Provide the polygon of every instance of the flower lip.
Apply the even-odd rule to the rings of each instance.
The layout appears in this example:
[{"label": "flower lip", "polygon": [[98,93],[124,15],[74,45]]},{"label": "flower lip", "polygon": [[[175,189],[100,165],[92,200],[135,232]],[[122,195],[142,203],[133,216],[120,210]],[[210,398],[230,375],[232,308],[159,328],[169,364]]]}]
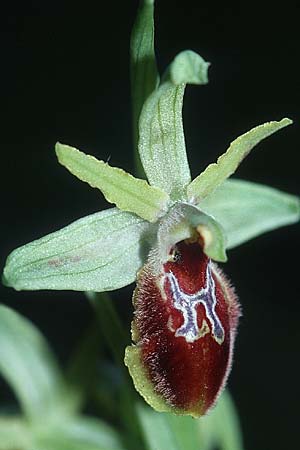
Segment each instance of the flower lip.
[{"label": "flower lip", "polygon": [[140,368],[146,383],[152,385],[153,393],[152,397],[144,392],[143,383],[139,381],[127,357],[127,364],[135,382],[136,387],[152,406],[156,406],[154,399],[158,395],[165,405],[160,405],[159,410],[176,412],[180,414],[203,415],[212,407],[225,384],[231,367],[233,347],[239,314],[239,307],[233,290],[220,270],[204,253],[199,239],[192,238],[181,241],[171,249],[168,261],[161,265],[159,275],[153,268],[153,260],[149,260],[140,273],[134,296],[135,314],[133,327],[135,331],[133,338],[136,344],[135,351],[139,351],[139,360]]}]

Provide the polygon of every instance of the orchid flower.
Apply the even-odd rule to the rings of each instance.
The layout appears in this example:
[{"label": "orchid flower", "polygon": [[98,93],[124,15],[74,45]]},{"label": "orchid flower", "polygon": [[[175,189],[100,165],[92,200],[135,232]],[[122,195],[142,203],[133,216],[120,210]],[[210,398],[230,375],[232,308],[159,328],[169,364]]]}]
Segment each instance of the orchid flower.
[{"label": "orchid flower", "polygon": [[288,118],[262,124],[238,137],[218,159],[192,181],[186,151],[182,119],[182,105],[186,84],[205,85],[208,81],[208,63],[194,51],[187,50],[178,54],[160,78],[157,71],[154,49],[153,1],[145,0],[141,5],[132,34],[131,49],[134,133],[137,150],[137,165],[146,176],[147,180],[139,178],[68,145],[57,143],[56,150],[58,161],[79,179],[100,190],[112,207],[80,219],[60,230],[14,250],[8,258],[4,272],[4,283],[18,290],[57,289],[100,292],[115,290],[137,281],[134,300],[136,310],[132,330],[133,345],[127,348],[125,361],[137,389],[151,406],[158,410],[198,416],[205,414],[213,405],[225,385],[230,370],[235,336],[240,311],[236,294],[217,264],[226,262],[228,250],[272,229],[298,221],[300,214],[299,198],[270,187],[247,181],[231,178],[242,161],[256,145],[269,136],[292,123]]}]

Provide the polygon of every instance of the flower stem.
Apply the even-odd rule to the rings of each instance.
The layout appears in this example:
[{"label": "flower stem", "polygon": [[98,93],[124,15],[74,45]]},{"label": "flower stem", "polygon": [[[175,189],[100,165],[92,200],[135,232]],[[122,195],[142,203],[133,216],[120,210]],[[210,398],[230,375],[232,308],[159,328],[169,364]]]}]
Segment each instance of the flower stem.
[{"label": "flower stem", "polygon": [[143,440],[139,422],[136,411],[137,395],[133,387],[132,382],[124,366],[124,350],[126,345],[130,343],[130,334],[125,332],[115,307],[113,301],[106,292],[102,293],[88,293],[88,297],[94,310],[104,338],[107,346],[110,350],[117,366],[121,373],[121,383],[119,393],[119,417],[124,428],[124,439],[126,447],[132,450],[143,450],[145,446]]}]

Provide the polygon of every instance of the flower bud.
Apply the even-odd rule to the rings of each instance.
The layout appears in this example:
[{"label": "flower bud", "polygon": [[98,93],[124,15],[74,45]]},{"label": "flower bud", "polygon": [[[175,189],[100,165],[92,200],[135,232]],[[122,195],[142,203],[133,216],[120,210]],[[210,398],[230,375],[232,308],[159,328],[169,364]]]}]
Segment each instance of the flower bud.
[{"label": "flower bud", "polygon": [[240,309],[234,291],[219,268],[204,254],[199,235],[197,240],[193,239],[182,241],[173,246],[166,262],[159,265],[153,255],[140,272],[133,300],[135,309],[135,316],[132,326],[132,335],[135,345],[127,348],[125,360],[136,388],[149,404],[159,411],[170,411],[180,414],[189,414],[197,418],[206,413],[214,404],[225,384],[231,367],[233,349]]}]

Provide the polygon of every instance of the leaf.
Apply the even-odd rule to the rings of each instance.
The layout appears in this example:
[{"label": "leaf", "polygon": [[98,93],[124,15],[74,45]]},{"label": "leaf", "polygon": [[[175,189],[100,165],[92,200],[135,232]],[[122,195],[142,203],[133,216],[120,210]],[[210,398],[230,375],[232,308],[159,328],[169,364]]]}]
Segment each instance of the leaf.
[{"label": "leaf", "polygon": [[22,408],[29,419],[36,421],[44,421],[49,423],[52,420],[59,420],[61,415],[65,415],[73,409],[75,399],[65,385],[64,381],[54,358],[43,337],[35,327],[27,320],[9,308],[0,305],[0,372],[7,382],[12,388],[21,404]]},{"label": "leaf", "polygon": [[25,289],[29,290],[40,289],[66,289],[84,291],[100,291],[113,290],[127,285],[135,280],[137,270],[142,266],[145,257],[143,251],[147,252],[147,241],[149,230],[149,223],[132,214],[113,208],[84,217],[62,229],[14,250],[9,256],[4,271],[4,283],[18,290]]},{"label": "leaf", "polygon": [[45,424],[44,427],[36,430],[36,448],[40,450],[123,450],[117,433],[109,426],[97,419],[80,417],[63,421],[51,428]]},{"label": "leaf", "polygon": [[198,427],[198,421],[190,417],[177,416],[173,414],[165,413],[158,413],[144,405],[138,404],[137,409],[140,420],[147,445],[148,450],[193,450],[197,449],[206,450],[206,448],[202,447]]},{"label": "leaf", "polygon": [[220,223],[224,229],[227,237],[227,247],[232,248],[261,234],[279,227],[297,222],[300,217],[300,200],[297,196],[290,195],[273,188],[259,184],[235,179],[232,179],[225,182],[211,195],[198,204],[199,208],[214,217],[216,221]]},{"label": "leaf", "polygon": [[187,189],[189,199],[194,203],[198,203],[210,194],[229,177],[234,173],[241,162],[259,142],[282,128],[288,126],[293,122],[289,119],[285,118],[278,122],[274,121],[263,124],[254,128],[248,132],[242,135],[232,142],[228,150],[218,158],[217,163],[210,164],[198,177],[191,182]]},{"label": "leaf", "polygon": [[203,238],[203,248],[208,257],[216,261],[225,262],[227,258],[225,250],[226,248],[226,237],[221,225],[212,217],[196,207],[187,203],[177,203],[172,207],[167,215],[160,221],[158,231],[158,246],[161,256],[162,264],[168,258],[171,247],[182,240],[187,239],[193,236],[196,229]]},{"label": "leaf", "polygon": [[170,195],[173,200],[178,200],[184,196],[186,186],[190,181],[190,172],[186,154],[184,135],[182,121],[182,109],[183,97],[186,83],[201,84],[207,83],[207,72],[208,64],[198,55],[191,51],[184,51],[177,56],[171,64],[158,89],[153,92],[144,104],[140,117],[139,128],[140,139],[139,144],[139,153],[146,174],[151,185],[158,187]]},{"label": "leaf", "polygon": [[131,86],[132,94],[133,116],[133,123],[135,147],[137,147],[138,139],[138,125],[140,113],[144,102],[156,87],[159,81],[159,77],[157,69],[154,47],[154,0],[142,0],[139,8],[134,26],[132,31],[130,48],[131,58]]},{"label": "leaf", "polygon": [[228,391],[225,390],[222,394],[215,408],[211,412],[211,413],[198,421],[199,425],[200,433],[203,442],[206,448],[211,449],[216,447],[222,450],[243,450],[243,441],[237,412],[234,404]]},{"label": "leaf", "polygon": [[28,425],[25,421],[17,418],[3,417],[0,416],[0,450],[33,450],[33,446],[32,442],[31,435]]},{"label": "leaf", "polygon": [[64,166],[73,174],[81,180],[87,182],[90,186],[100,189],[108,202],[115,203],[118,208],[122,210],[134,213],[146,220],[151,222],[155,222],[165,209],[169,199],[168,195],[159,189],[151,186],[145,181],[134,177],[121,169],[109,166],[108,164],[67,145],[56,143],[56,152],[59,162]]}]

